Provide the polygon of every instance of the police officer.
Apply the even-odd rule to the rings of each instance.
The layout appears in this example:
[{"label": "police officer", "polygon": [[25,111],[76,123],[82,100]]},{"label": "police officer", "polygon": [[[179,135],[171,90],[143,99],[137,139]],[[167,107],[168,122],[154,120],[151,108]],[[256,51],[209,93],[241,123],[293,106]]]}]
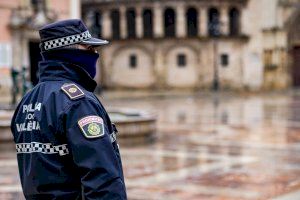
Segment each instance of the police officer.
[{"label": "police officer", "polygon": [[93,93],[97,83],[93,80],[96,73],[96,62],[99,56],[95,49],[96,46],[107,44],[108,42],[104,40],[93,38],[81,20],[74,19],[61,21],[44,26],[39,32],[41,39],[40,47],[43,61],[39,63],[39,83],[23,97],[16,110],[13,117],[11,127],[16,147],[20,178],[25,199],[44,200],[61,199],[65,200],[86,199],[106,199],[113,200],[126,199],[126,193],[119,151],[115,135],[117,131],[100,101]]}]

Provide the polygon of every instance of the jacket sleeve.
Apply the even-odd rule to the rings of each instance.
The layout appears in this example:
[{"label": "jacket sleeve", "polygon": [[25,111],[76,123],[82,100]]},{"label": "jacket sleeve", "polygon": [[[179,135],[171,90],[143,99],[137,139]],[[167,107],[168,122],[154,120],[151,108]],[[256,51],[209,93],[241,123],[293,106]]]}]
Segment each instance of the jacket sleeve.
[{"label": "jacket sleeve", "polygon": [[99,199],[119,200],[126,199],[126,192],[125,185],[122,178],[122,168],[121,163],[114,149],[109,136],[108,127],[105,120],[105,112],[97,102],[84,98],[83,98],[69,107],[65,113],[65,130],[70,152],[73,157],[73,160],[77,168],[81,178],[81,182],[83,190],[83,195],[86,200]]}]

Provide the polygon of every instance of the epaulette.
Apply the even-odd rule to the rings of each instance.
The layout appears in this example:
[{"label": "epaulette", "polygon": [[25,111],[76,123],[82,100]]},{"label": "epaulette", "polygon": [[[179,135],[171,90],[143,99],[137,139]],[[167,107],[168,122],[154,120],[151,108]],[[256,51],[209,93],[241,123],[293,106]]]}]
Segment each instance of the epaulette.
[{"label": "epaulette", "polygon": [[61,88],[65,94],[67,94],[68,97],[73,100],[80,98],[85,96],[84,92],[75,84],[73,83],[69,83],[71,84],[64,84]]}]

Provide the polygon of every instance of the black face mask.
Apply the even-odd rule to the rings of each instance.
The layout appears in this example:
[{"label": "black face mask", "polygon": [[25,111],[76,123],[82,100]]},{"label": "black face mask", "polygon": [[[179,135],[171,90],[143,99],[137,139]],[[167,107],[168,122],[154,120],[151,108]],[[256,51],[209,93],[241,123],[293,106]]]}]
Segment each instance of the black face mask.
[{"label": "black face mask", "polygon": [[58,60],[63,62],[67,62],[78,65],[88,72],[92,79],[93,78],[94,78],[96,74],[96,64],[99,57],[99,54],[88,50],[74,49],[61,49],[57,50],[53,50],[47,51],[41,53],[43,58],[43,60]]}]

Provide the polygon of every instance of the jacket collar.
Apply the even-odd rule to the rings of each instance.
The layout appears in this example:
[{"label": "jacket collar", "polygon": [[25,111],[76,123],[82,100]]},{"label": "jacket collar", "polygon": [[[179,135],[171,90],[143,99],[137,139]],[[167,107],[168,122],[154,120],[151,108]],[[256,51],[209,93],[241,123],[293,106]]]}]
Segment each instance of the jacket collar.
[{"label": "jacket collar", "polygon": [[86,71],[79,66],[71,63],[54,60],[45,60],[47,61],[43,61],[39,62],[39,82],[52,81],[66,81],[68,80],[75,83],[80,85],[81,86],[85,89],[91,92],[94,92],[95,88],[96,88],[97,84]]}]

